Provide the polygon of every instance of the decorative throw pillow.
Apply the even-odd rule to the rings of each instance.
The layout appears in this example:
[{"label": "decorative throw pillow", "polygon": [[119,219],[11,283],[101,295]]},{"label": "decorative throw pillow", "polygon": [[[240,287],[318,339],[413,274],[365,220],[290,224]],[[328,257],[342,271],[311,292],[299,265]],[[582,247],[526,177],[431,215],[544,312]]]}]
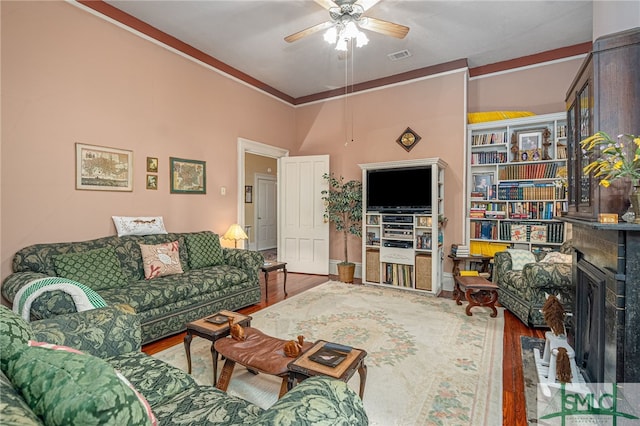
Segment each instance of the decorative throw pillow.
[{"label": "decorative throw pillow", "polygon": [[19,391],[34,413],[44,420],[46,425],[83,425],[90,424],[113,425],[150,425],[155,419],[148,418],[146,408],[134,391],[118,377],[113,368],[106,361],[87,354],[80,354],[64,350],[52,350],[41,347],[28,347],[8,361],[7,376]]},{"label": "decorative throw pillow", "polygon": [[506,251],[510,254],[512,262],[512,270],[522,270],[526,264],[531,263],[536,263],[536,259],[534,254],[529,251],[525,250],[515,249],[509,249]]},{"label": "decorative throw pillow", "polygon": [[572,263],[572,255],[568,254],[564,254],[559,252],[550,252],[545,255],[545,256],[541,261],[541,262],[546,263],[568,263],[568,264]]},{"label": "decorative throw pillow", "polygon": [[131,235],[167,234],[162,216],[152,217],[130,217],[112,216],[117,232],[118,236]]},{"label": "decorative throw pillow", "polygon": [[220,265],[224,263],[224,259],[223,252],[218,235],[211,232],[203,232],[190,234],[185,237],[189,255],[189,265],[191,269],[196,269]]},{"label": "decorative throw pillow", "polygon": [[118,259],[114,248],[108,247],[77,253],[70,253],[52,256],[57,276],[70,279],[85,285],[96,291],[110,288],[121,287],[128,283],[122,271],[121,265]]},{"label": "decorative throw pillow", "polygon": [[168,243],[151,245],[140,244],[143,262],[145,277],[148,280],[158,277],[182,273],[184,273],[180,262],[179,253],[179,245],[178,241]]}]

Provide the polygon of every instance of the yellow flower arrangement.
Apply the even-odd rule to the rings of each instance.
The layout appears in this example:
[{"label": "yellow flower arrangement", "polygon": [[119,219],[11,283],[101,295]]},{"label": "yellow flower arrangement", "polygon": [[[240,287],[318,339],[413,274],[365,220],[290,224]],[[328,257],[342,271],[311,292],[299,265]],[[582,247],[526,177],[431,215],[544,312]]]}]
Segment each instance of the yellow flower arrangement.
[{"label": "yellow flower arrangement", "polygon": [[580,142],[582,149],[591,152],[598,152],[598,158],[583,168],[585,173],[594,173],[594,177],[601,177],[600,185],[607,187],[614,181],[621,178],[626,177],[636,181],[640,180],[640,137],[632,135],[624,134],[618,135],[617,141],[613,140],[607,133],[600,131]]}]

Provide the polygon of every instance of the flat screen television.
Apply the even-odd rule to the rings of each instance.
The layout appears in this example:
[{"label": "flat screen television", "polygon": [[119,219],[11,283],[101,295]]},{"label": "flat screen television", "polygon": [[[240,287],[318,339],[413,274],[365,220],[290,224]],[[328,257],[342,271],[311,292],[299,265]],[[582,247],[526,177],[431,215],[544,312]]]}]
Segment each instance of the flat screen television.
[{"label": "flat screen television", "polygon": [[366,208],[368,212],[387,212],[412,214],[417,213],[432,213],[432,173],[431,166],[419,166],[415,167],[380,169],[368,170],[366,180]]}]

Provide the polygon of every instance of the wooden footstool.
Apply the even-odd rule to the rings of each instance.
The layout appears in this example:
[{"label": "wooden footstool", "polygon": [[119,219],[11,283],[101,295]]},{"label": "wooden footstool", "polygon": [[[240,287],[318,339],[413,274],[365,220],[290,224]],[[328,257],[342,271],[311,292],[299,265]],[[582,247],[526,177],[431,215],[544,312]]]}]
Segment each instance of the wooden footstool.
[{"label": "wooden footstool", "polygon": [[492,311],[491,317],[495,318],[497,315],[495,304],[498,299],[498,294],[497,292],[498,286],[482,277],[478,276],[454,276],[455,287],[454,292],[455,300],[458,305],[462,304],[461,300],[462,292],[464,292],[466,300],[469,302],[465,311],[468,316],[472,316],[471,308],[476,306],[485,307],[489,307]]},{"label": "wooden footstool", "polygon": [[[217,388],[223,391],[227,390],[236,362],[253,372],[263,373],[283,378],[279,394],[279,398],[287,392],[288,372],[287,366],[294,358],[287,357],[284,352],[284,346],[288,341],[269,336],[252,327],[245,327],[244,331],[246,339],[240,342],[231,337],[220,339],[215,342],[215,350],[226,358],[220,377],[216,385]],[[313,342],[304,342],[302,350],[304,352],[313,346]]]}]

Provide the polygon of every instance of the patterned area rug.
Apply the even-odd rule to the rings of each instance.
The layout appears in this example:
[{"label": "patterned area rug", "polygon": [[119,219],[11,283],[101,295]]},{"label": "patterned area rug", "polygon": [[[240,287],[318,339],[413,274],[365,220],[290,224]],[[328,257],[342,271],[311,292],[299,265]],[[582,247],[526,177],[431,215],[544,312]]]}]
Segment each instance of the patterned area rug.
[{"label": "patterned area rug", "polygon": [[[497,318],[490,318],[488,308],[474,308],[472,317],[465,316],[464,306],[458,306],[451,300],[389,288],[329,282],[253,314],[252,325],[268,334],[286,339],[295,339],[300,333],[313,342],[319,339],[347,344],[367,351],[366,363],[368,368],[364,402],[371,425],[497,425],[502,423],[502,350],[504,319],[501,308]],[[227,391],[266,408],[276,401],[281,380],[267,375],[254,375],[237,366]],[[212,384],[212,365],[208,341],[196,337],[191,344],[194,375],[201,384]],[[183,345],[178,345],[154,355],[186,371],[186,360]],[[348,383],[357,393],[360,377],[356,373]]]}]

